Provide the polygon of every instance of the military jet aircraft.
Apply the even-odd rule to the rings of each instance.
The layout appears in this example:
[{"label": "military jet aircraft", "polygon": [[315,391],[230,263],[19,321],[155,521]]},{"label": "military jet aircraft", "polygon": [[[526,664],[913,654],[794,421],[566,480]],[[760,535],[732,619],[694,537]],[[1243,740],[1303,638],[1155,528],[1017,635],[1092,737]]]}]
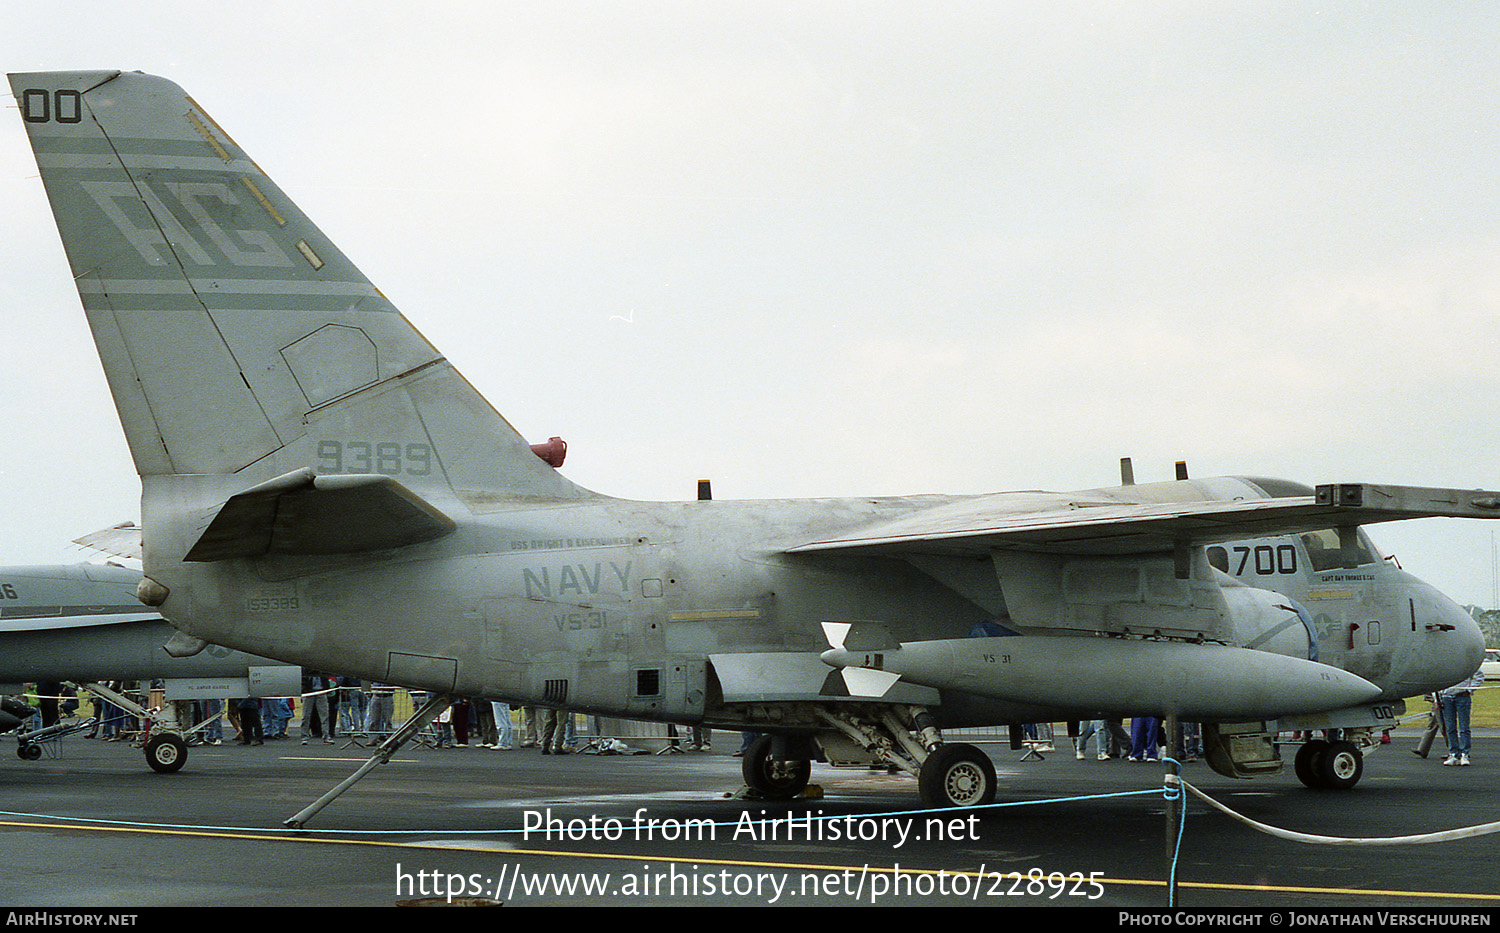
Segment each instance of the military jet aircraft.
[{"label": "military jet aircraft", "polygon": [[[180,725],[169,710],[149,710],[96,682],[106,680],[166,680],[168,699],[192,696],[282,696],[300,691],[300,668],[216,646],[194,643],[171,627],[156,610],[143,606],[136,596],[142,573],[115,565],[82,563],[73,565],[0,567],[0,682],[11,684],[74,680],[93,693],[153,723],[144,751],[149,765],[159,772],[176,772],[187,762],[187,747]],[[45,732],[18,733],[18,752],[23,759],[39,759]],[[13,704],[0,710],[0,731],[16,730],[30,714],[30,708]]]},{"label": "military jet aircraft", "polygon": [[[540,457],[191,97],[169,81],[139,73],[94,71],[9,76],[143,487],[144,600],[191,637],[430,691],[765,733],[746,759],[746,782],[766,796],[794,796],[807,783],[810,761],[890,764],[914,774],[931,805],[980,805],[995,797],[995,771],[979,749],[943,742],[942,728],[1116,715],[1170,714],[1203,720],[1216,765],[1243,775],[1281,766],[1273,731],[1295,717],[1331,728],[1366,729],[1389,719],[1400,698],[1451,684],[1476,669],[1483,646],[1477,626],[1453,602],[1395,569],[1366,574],[1359,524],[1429,515],[1496,517],[1500,495],[1346,483],[1309,490],[1276,481],[1224,477],[1065,492],[769,501],[638,502],[605,497],[573,484]],[[1311,629],[1274,583],[1291,567],[1308,574]],[[1310,753],[1307,766],[1348,778],[1350,754]],[[1331,545],[1338,569],[1319,570],[1301,534]],[[889,675],[875,690],[860,673]]]}]

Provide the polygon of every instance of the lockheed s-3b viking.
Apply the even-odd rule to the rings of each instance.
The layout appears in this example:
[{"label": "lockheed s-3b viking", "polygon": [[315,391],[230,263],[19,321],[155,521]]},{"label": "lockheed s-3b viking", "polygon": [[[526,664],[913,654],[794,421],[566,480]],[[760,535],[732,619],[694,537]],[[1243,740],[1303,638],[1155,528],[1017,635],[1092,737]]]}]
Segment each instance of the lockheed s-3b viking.
[{"label": "lockheed s-3b viking", "polygon": [[982,805],[995,797],[994,768],[976,747],[943,742],[942,728],[1114,716],[1171,715],[1202,723],[1211,763],[1238,776],[1279,768],[1277,728],[1346,730],[1298,758],[1309,784],[1345,787],[1358,777],[1359,750],[1347,737],[1392,723],[1402,698],[1445,687],[1476,670],[1484,647],[1476,624],[1449,599],[1376,556],[1357,526],[1405,517],[1500,515],[1496,494],[1358,484],[1309,488],[1249,478],[1198,479],[1067,492],[768,501],[632,502],[579,488],[541,458],[191,97],[169,81],[135,72],[93,71],[9,76],[143,487],[144,600],[191,637],[316,668],[448,694],[765,733],[746,760],[747,783],[764,795],[793,796],[808,782],[809,762],[890,765],[914,774],[931,805]]}]

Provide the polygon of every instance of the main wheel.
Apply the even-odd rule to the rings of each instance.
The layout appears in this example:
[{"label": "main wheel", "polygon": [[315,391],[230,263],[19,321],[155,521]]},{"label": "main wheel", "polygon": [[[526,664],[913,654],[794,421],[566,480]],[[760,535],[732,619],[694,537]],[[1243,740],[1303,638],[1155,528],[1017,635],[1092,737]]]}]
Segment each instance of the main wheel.
[{"label": "main wheel", "polygon": [[1323,788],[1322,760],[1329,748],[1329,743],[1321,738],[1305,742],[1298,750],[1294,760],[1294,770],[1299,780],[1307,787],[1317,789]]},{"label": "main wheel", "polygon": [[983,751],[972,745],[957,743],[941,745],[931,753],[923,764],[918,775],[920,796],[925,805],[935,807],[968,807],[985,805],[993,802],[996,792],[996,776],[992,762]]},{"label": "main wheel", "polygon": [[181,769],[187,759],[187,745],[180,736],[170,733],[164,733],[153,736],[146,742],[145,753],[148,764],[155,771],[161,773],[172,773]]},{"label": "main wheel", "polygon": [[1351,742],[1341,740],[1331,742],[1318,763],[1318,771],[1321,787],[1333,790],[1347,790],[1353,788],[1361,778],[1363,768],[1361,751]]},{"label": "main wheel", "polygon": [[794,798],[806,788],[810,778],[810,761],[805,759],[779,760],[772,756],[772,736],[764,735],[753,743],[743,758],[742,771],[747,786],[764,798],[782,800]]}]

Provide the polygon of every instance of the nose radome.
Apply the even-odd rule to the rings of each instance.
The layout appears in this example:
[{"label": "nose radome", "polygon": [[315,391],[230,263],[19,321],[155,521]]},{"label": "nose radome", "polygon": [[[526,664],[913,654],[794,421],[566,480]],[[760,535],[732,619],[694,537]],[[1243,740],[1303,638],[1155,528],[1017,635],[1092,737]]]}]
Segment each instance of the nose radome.
[{"label": "nose radome", "polygon": [[1484,656],[1485,643],[1483,634],[1476,621],[1461,606],[1434,590],[1439,625],[1444,627],[1437,642],[1442,655],[1435,662],[1443,683],[1432,689],[1442,689],[1467,679],[1479,668]]},{"label": "nose radome", "polygon": [[1401,696],[1412,697],[1440,690],[1465,680],[1478,669],[1484,655],[1484,638],[1479,626],[1465,610],[1435,588],[1415,578],[1404,577],[1400,601],[1410,605],[1412,631],[1405,650],[1398,657],[1391,686]]},{"label": "nose radome", "polygon": [[1456,640],[1458,644],[1454,653],[1462,658],[1462,662],[1458,665],[1462,670],[1459,679],[1465,679],[1478,670],[1484,658],[1485,642],[1483,633],[1476,621],[1459,606],[1449,603],[1453,610]]}]

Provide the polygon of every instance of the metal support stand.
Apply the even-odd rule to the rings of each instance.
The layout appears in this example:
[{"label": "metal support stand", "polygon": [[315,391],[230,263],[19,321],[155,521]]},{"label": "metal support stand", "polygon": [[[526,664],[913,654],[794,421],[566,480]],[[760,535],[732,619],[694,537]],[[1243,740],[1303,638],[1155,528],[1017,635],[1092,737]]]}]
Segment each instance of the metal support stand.
[{"label": "metal support stand", "polygon": [[61,754],[60,749],[61,739],[93,727],[98,723],[98,719],[92,718],[59,722],[51,726],[18,734],[17,754],[23,760],[33,761],[42,758],[45,749],[50,758],[58,758]]},{"label": "metal support stand", "polygon": [[1037,724],[1037,734],[1035,739],[1024,739],[1023,743],[1027,750],[1019,760],[1024,762],[1029,760],[1046,761],[1045,757],[1041,752],[1054,750],[1054,738],[1051,723]]},{"label": "metal support stand", "polygon": [[[1180,779],[1178,764],[1181,752],[1176,746],[1176,738],[1177,716],[1170,715],[1165,718],[1164,725],[1167,738],[1166,773],[1165,783],[1169,785],[1176,784]],[[1177,821],[1177,808],[1170,802],[1166,809],[1166,826],[1165,853],[1169,863],[1175,852]]]},{"label": "metal support stand", "polygon": [[313,816],[361,779],[378,765],[387,763],[396,752],[439,714],[442,708],[452,703],[451,696],[439,695],[432,697],[404,724],[376,748],[375,754],[348,778],[308,806],[284,822],[285,827],[300,829]]},{"label": "metal support stand", "polygon": [[680,745],[680,737],[677,731],[675,724],[668,724],[668,730],[667,745],[653,754],[658,755],[686,754]]},{"label": "metal support stand", "polygon": [[[1165,855],[1169,881],[1168,904],[1174,907],[1177,903],[1177,890],[1175,868],[1179,830],[1179,800],[1168,797],[1165,809]],[[1180,795],[1184,792],[1181,785],[1179,764],[1181,749],[1177,747],[1178,717],[1174,714],[1166,717],[1164,725],[1166,731],[1168,755],[1164,756],[1167,765],[1164,781],[1165,786]]]},{"label": "metal support stand", "polygon": [[367,734],[363,732],[354,732],[352,731],[345,734],[346,741],[340,746],[340,751],[351,747],[368,748],[372,747],[372,744],[366,741]]}]

